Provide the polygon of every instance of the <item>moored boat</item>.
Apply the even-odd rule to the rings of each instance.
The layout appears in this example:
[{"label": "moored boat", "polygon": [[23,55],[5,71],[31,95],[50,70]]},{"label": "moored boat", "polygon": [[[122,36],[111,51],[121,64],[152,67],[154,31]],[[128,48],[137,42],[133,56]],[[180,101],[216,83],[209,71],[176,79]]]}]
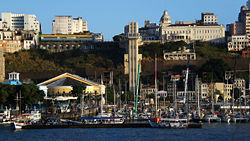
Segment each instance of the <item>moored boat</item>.
[{"label": "moored boat", "polygon": [[236,123],[237,122],[248,122],[249,119],[243,115],[239,114],[236,115],[231,118],[231,121]]},{"label": "moored boat", "polygon": [[161,118],[163,119],[158,119],[157,122],[153,122],[149,120],[149,125],[150,123],[151,127],[156,128],[172,128],[176,129],[187,128],[188,126],[188,121],[187,119],[171,118]]},{"label": "moored boat", "polygon": [[221,118],[220,118],[215,114],[209,114],[211,115],[206,115],[204,119],[206,122],[221,122]]}]

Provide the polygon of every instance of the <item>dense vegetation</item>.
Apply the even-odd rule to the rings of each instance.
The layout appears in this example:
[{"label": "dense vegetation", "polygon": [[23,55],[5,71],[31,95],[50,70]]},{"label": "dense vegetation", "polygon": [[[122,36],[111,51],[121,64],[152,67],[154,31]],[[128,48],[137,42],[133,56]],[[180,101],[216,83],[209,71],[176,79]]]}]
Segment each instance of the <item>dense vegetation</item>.
[{"label": "dense vegetation", "polygon": [[83,76],[87,76],[89,74],[93,75],[96,71],[109,70],[113,70],[119,68],[123,65],[123,58],[124,50],[119,48],[115,49],[102,51],[93,51],[86,53],[80,50],[76,50],[63,52],[59,53],[54,53],[44,50],[34,49],[27,51],[22,51],[17,53],[11,54],[6,54],[6,72],[16,71],[21,72],[68,72],[80,74]]},{"label": "dense vegetation", "polygon": [[221,59],[212,59],[208,60],[205,64],[203,64],[199,71],[199,73],[203,73],[199,75],[203,77],[203,81],[209,82],[214,81],[214,82],[217,81],[223,81],[224,79],[224,75],[225,71],[228,71],[229,70],[229,66]]},{"label": "dense vegetation", "polygon": [[[113,49],[84,52],[80,50],[76,50],[57,53],[53,53],[45,50],[34,49],[27,51],[23,51],[12,54],[5,54],[6,58],[6,72],[16,71],[21,73],[21,77],[34,79],[36,84],[37,83],[62,73],[68,72],[92,79],[96,74],[100,79],[100,74],[105,70],[109,70],[114,71],[114,81],[117,85],[119,78],[123,84],[127,80],[127,76],[123,74],[124,67],[123,66],[123,58],[125,51],[124,49],[116,48],[111,48]],[[156,43],[147,44],[139,47],[139,53],[143,54],[142,69],[142,81],[146,84],[153,82],[154,66],[154,57],[156,53],[158,57],[158,71],[161,72],[173,71],[179,73],[186,68],[187,61],[163,61],[163,51],[176,51],[184,47],[192,49],[193,47],[197,54],[197,61],[190,61],[190,68],[192,72],[200,74],[205,81],[211,81],[213,75],[214,81],[223,81],[225,71],[229,70],[233,70],[234,64],[234,55],[227,52],[226,44],[214,44],[207,42],[196,42],[193,44],[188,44],[183,41],[178,42],[168,42],[164,44]],[[244,57],[236,63],[242,69],[248,61],[244,61]],[[247,78],[247,74],[240,74],[242,77]],[[159,74],[160,79],[162,74],[160,72]],[[206,75],[203,77],[205,71]],[[41,76],[38,79],[37,76]]]},{"label": "dense vegetation", "polygon": [[226,44],[215,44],[207,42],[202,42],[198,41],[192,44],[188,45],[186,42],[182,41],[177,41],[179,42],[168,42],[163,44],[157,43],[153,43],[145,45],[140,47],[139,52],[139,53],[143,54],[144,57],[147,57],[154,58],[155,53],[156,54],[161,57],[163,57],[163,52],[166,51],[170,52],[174,51],[178,51],[179,49],[183,49],[183,47],[189,48],[193,48],[193,45],[198,57],[219,57],[232,56],[228,53]]},{"label": "dense vegetation", "polygon": [[36,85],[30,84],[24,84],[21,86],[6,85],[0,84],[0,104],[3,105],[9,106],[12,105],[12,106],[16,105],[17,101],[17,94],[19,98],[21,93],[21,101],[22,106],[20,107],[24,107],[28,105],[30,106],[32,104],[36,103],[40,101],[41,102],[43,101],[44,93],[44,92],[39,90]]},{"label": "dense vegetation", "polygon": [[229,54],[231,53],[228,53],[226,44],[214,44],[207,42],[202,42],[198,41],[196,42],[195,43],[195,50],[198,56],[203,57],[220,57],[233,56]]},{"label": "dense vegetation", "polygon": [[168,42],[164,44],[157,43],[153,43],[146,45],[140,47],[139,49],[139,53],[144,55],[142,56],[145,57],[154,58],[154,57],[156,53],[159,57],[163,57],[163,51],[177,51],[179,48],[188,47],[188,44],[186,42],[182,41],[177,41],[179,42]]}]

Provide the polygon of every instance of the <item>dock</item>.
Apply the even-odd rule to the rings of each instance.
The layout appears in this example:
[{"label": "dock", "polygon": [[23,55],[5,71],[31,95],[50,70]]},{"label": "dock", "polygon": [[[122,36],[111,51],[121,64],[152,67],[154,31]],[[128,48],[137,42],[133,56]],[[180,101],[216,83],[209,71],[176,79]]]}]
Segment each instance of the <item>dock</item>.
[{"label": "dock", "polygon": [[70,124],[66,125],[68,124],[56,125],[41,125],[43,124],[39,125],[31,125],[23,126],[22,130],[23,129],[49,129],[66,128],[151,128],[151,126],[147,123],[125,123],[123,124]]}]

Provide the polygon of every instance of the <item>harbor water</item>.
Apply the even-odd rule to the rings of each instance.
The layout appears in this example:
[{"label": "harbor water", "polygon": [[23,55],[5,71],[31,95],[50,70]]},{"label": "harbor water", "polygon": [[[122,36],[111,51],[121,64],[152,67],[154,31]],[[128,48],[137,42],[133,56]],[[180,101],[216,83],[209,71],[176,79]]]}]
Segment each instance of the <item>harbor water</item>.
[{"label": "harbor water", "polygon": [[65,141],[63,140],[70,141],[124,141],[174,141],[172,140],[181,141],[217,141],[250,141],[250,123],[235,124],[233,123],[229,124],[223,123],[204,123],[203,128],[197,129],[167,129],[145,128],[118,128],[120,129],[112,128],[98,128],[93,129],[89,128],[78,128],[56,129],[41,129],[23,130],[15,131],[10,128],[12,127],[0,127],[0,139],[3,141],[13,141],[17,140],[22,141]]}]

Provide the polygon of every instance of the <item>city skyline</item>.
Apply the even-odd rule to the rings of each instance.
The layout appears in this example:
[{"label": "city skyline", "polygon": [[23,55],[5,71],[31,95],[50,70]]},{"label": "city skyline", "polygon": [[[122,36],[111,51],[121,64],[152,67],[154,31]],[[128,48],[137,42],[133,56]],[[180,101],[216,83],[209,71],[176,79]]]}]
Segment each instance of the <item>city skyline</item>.
[{"label": "city skyline", "polygon": [[133,21],[138,22],[140,27],[142,27],[144,23],[144,20],[149,20],[158,24],[164,10],[167,10],[172,20],[172,23],[179,20],[182,21],[193,21],[197,20],[201,18],[201,12],[212,12],[219,17],[219,24],[227,24],[232,23],[237,20],[238,14],[242,5],[246,5],[247,0],[222,0],[218,1],[214,0],[206,1],[192,0],[188,1],[182,0],[173,1],[167,0],[156,0],[158,1],[153,3],[148,0],[143,0],[133,1],[129,0],[125,1],[120,1],[118,2],[113,0],[105,1],[98,1],[100,0],[86,2],[78,0],[67,1],[65,0],[58,0],[50,1],[46,0],[42,1],[39,1],[35,3],[31,0],[20,1],[14,0],[12,1],[3,1],[0,6],[0,12],[7,12],[29,14],[34,14],[41,23],[43,34],[52,34],[52,22],[57,15],[69,15],[73,17],[81,17],[88,22],[89,30],[96,33],[102,33],[104,36],[104,40],[110,41],[114,35],[119,34],[123,32],[123,28],[128,22]]}]

